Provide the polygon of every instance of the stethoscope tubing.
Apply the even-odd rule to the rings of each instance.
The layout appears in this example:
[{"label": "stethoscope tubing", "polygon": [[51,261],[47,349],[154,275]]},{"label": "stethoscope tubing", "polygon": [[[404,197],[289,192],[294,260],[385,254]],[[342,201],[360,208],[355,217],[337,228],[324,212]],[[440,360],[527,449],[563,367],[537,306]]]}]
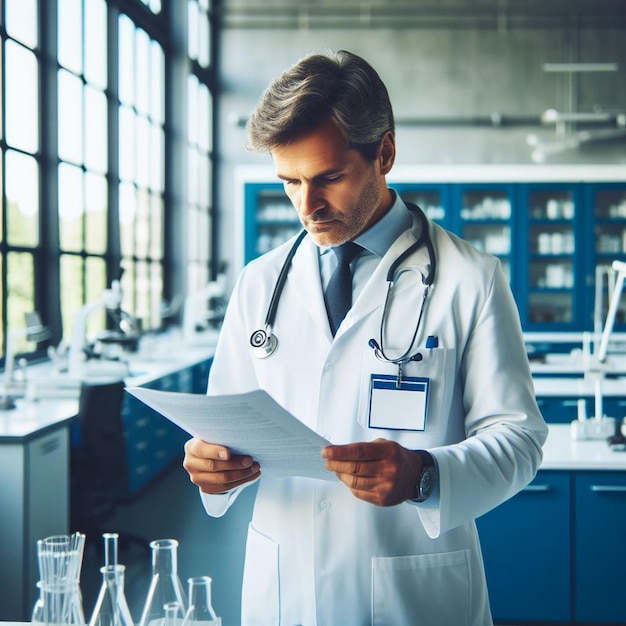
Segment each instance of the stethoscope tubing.
[{"label": "stethoscope tubing", "polygon": [[[380,346],[374,339],[370,340],[369,344],[375,351],[377,358],[390,363],[400,364],[413,360],[415,356],[409,356],[419,330],[428,294],[435,277],[436,269],[436,257],[428,229],[428,221],[420,208],[411,203],[407,203],[408,208],[418,215],[422,225],[420,237],[399,256],[390,267],[387,276],[388,288],[381,323]],[[397,270],[402,262],[422,246],[426,246],[430,261],[430,266],[428,274],[422,277],[422,282],[426,286],[414,335],[407,351],[398,359],[389,359],[385,354],[383,346],[383,333],[386,317],[385,313],[393,284],[397,277],[403,273]],[[267,358],[276,350],[278,343],[272,331],[276,316],[279,301],[287,281],[287,277],[294,257],[301,243],[307,234],[307,230],[302,230],[298,235],[287,255],[280,272],[266,313],[264,329],[255,330],[250,337],[250,344],[259,358]]]},{"label": "stethoscope tubing", "polygon": [[286,282],[289,271],[291,267],[292,260],[300,244],[307,234],[307,231],[303,229],[299,234],[296,240],[290,250],[284,262],[277,280],[276,286],[272,295],[265,320],[265,327],[270,329],[273,327],[280,298]]}]

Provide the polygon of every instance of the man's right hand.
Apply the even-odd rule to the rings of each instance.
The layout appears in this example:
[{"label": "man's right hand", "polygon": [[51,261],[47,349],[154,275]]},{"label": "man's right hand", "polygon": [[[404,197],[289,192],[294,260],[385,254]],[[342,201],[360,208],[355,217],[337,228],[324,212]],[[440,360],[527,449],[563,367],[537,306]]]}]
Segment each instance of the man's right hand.
[{"label": "man's right hand", "polygon": [[190,476],[191,482],[198,486],[202,492],[209,494],[220,494],[252,481],[260,476],[260,465],[249,456],[232,454],[229,448],[220,445],[208,443],[198,438],[194,438],[186,442],[183,466]]}]

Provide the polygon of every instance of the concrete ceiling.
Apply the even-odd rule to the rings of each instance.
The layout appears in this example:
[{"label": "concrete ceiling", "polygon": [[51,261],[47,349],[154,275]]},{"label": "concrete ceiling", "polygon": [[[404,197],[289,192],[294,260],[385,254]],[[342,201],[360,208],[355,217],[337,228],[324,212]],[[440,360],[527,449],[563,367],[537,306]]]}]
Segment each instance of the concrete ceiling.
[{"label": "concrete ceiling", "polygon": [[357,28],[470,29],[483,28],[501,30],[527,28],[563,28],[568,25],[574,28],[626,28],[626,2],[620,0],[374,0],[225,0],[220,10],[223,27],[250,28]]}]

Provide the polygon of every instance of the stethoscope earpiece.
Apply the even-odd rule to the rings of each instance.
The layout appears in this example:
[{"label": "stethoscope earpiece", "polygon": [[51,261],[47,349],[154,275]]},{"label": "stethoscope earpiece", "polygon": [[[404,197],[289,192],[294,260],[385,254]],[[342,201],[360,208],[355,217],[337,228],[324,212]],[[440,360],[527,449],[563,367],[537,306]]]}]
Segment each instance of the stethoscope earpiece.
[{"label": "stethoscope earpiece", "polygon": [[277,350],[278,343],[276,336],[271,332],[271,328],[267,327],[265,330],[259,329],[253,332],[250,338],[250,343],[254,356],[260,359],[264,359],[272,355]]}]

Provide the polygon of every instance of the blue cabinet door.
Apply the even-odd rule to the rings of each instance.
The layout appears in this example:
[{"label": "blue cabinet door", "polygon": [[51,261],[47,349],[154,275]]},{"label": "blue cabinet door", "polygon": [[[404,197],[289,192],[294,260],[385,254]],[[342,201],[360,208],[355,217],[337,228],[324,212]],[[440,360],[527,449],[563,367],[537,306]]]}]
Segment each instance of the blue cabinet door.
[{"label": "blue cabinet door", "polygon": [[410,202],[419,206],[426,215],[432,220],[444,227],[450,229],[453,210],[450,204],[450,185],[444,184],[416,184],[399,183],[390,185],[400,196],[406,202]]},{"label": "blue cabinet door", "polygon": [[587,471],[576,473],[575,544],[575,614],[577,623],[596,624],[626,624],[625,584],[626,580],[626,472]]},{"label": "blue cabinet door", "polygon": [[284,192],[282,183],[245,183],[244,264],[278,246],[302,229],[298,216],[289,199]]},{"label": "blue cabinet door", "polygon": [[495,621],[516,623],[520,621],[569,622],[571,613],[570,570],[570,472],[545,470],[539,472],[535,480],[526,489],[476,521],[482,546],[492,612]]},{"label": "blue cabinet door", "polygon": [[[614,279],[611,268],[613,261],[626,262],[626,184],[622,183],[589,184],[586,189],[589,221],[584,227],[588,238],[585,246],[589,257],[587,261],[588,274],[585,286],[584,298],[587,303],[586,319],[593,320],[594,326],[605,323]],[[626,331],[626,298],[623,294],[618,306],[614,329],[620,332]],[[596,309],[596,296],[602,294],[598,300]],[[598,292],[596,292],[596,283],[598,283]],[[592,327],[590,321],[588,328]]]},{"label": "blue cabinet door", "polygon": [[524,329],[537,331],[572,330],[586,327],[581,294],[586,274],[584,270],[583,222],[584,214],[582,185],[578,183],[555,183],[528,183],[519,187],[519,214],[525,216],[525,223],[521,231],[525,233],[524,260],[518,268],[523,288],[519,294],[518,303]]}]

